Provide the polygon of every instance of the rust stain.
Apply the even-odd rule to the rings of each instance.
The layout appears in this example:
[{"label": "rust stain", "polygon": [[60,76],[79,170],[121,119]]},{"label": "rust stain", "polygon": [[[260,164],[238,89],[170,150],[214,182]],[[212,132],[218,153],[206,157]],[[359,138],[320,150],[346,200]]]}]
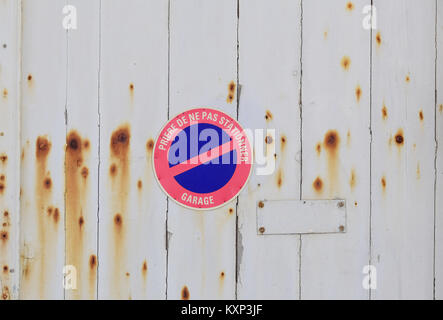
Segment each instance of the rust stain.
[{"label": "rust stain", "polygon": [[116,232],[120,232],[121,229],[123,224],[123,220],[121,214],[117,213],[114,217],[114,219],[115,229],[118,231]]},{"label": "rust stain", "polygon": [[353,191],[356,185],[356,181],[357,182],[355,169],[353,168],[351,171],[350,181],[349,181],[352,192]]},{"label": "rust stain", "polygon": [[321,148],[321,143],[317,143],[316,147],[317,155],[318,156],[322,155],[321,154],[322,146]]},{"label": "rust stain", "polygon": [[261,208],[265,207],[264,206],[264,202],[262,201],[261,201],[258,203],[258,207]]},{"label": "rust stain", "polygon": [[110,243],[114,245],[109,246],[110,255],[115,256],[112,273],[114,275],[113,282],[113,290],[116,298],[120,298],[127,297],[128,280],[125,274],[127,270],[127,257],[128,247],[126,234],[127,230],[128,213],[127,210],[128,194],[130,189],[130,148],[131,132],[129,124],[122,124],[112,132],[110,139],[110,161],[112,164],[110,168],[110,177],[111,181],[110,188],[110,199],[111,207],[114,213]]},{"label": "rust stain", "polygon": [[52,186],[52,181],[50,177],[48,177],[44,179],[43,186],[45,189],[50,190]]},{"label": "rust stain", "polygon": [[235,96],[235,93],[236,85],[234,81],[231,81],[228,85],[228,90],[227,103],[230,103],[230,105],[233,101]]},{"label": "rust stain", "polygon": [[404,134],[402,129],[399,129],[395,136],[395,141],[397,145],[398,146],[400,147],[404,145]]},{"label": "rust stain", "polygon": [[137,188],[140,190],[142,189],[143,185],[142,180],[138,180],[137,184]]},{"label": "rust stain", "polygon": [[422,109],[420,109],[419,112],[419,118],[422,123],[424,120],[424,114]]},{"label": "rust stain", "polygon": [[97,259],[96,255],[92,254],[94,255],[90,255],[89,262],[90,269],[93,270],[96,268],[97,264]]},{"label": "rust stain", "polygon": [[283,152],[286,146],[287,140],[286,136],[284,135],[282,135],[281,140],[281,151]]},{"label": "rust stain", "polygon": [[9,267],[6,265],[4,265],[3,268],[3,272],[4,274],[8,274],[9,272]]},{"label": "rust stain", "polygon": [[3,91],[3,98],[6,99],[7,99],[8,95],[8,90],[5,88]]},{"label": "rust stain", "polygon": [[229,213],[231,216],[234,212],[234,209],[233,208],[229,208]]},{"label": "rust stain", "polygon": [[325,41],[327,39],[328,35],[328,31],[324,31],[323,36]]},{"label": "rust stain", "polygon": [[[88,150],[89,146],[89,142],[86,143],[78,131],[72,129],[67,135],[66,139],[65,158],[65,184],[66,206],[66,264],[78,267],[88,264],[88,257],[84,252],[84,236],[85,225],[88,223],[87,218],[87,210],[86,206],[89,188],[89,180],[88,182],[89,171],[88,167],[82,165],[87,161],[89,154]],[[77,290],[70,293],[70,299],[80,299],[82,296],[82,290]],[[83,274],[79,268],[79,277]]]},{"label": "rust stain", "polygon": [[28,74],[27,79],[27,83],[29,87],[32,87],[33,85],[33,78],[32,74]]},{"label": "rust stain", "polygon": [[439,108],[439,112],[443,113],[443,104],[440,104]]},{"label": "rust stain", "polygon": [[348,56],[344,56],[341,61],[341,65],[344,70],[347,71],[349,70],[351,64],[351,60]]},{"label": "rust stain", "polygon": [[153,139],[149,139],[147,142],[146,147],[148,152],[151,153],[153,149],[154,145],[154,143]]},{"label": "rust stain", "polygon": [[377,46],[380,47],[382,43],[381,33],[379,31],[376,35],[376,38]]},{"label": "rust stain", "polygon": [[266,136],[265,138],[265,142],[266,144],[270,144],[274,141],[273,140],[272,136]]},{"label": "rust stain", "polygon": [[278,188],[281,188],[283,181],[283,175],[281,167],[278,171],[276,180]]},{"label": "rust stain", "polygon": [[97,268],[97,257],[95,254],[91,254],[89,258],[89,295],[90,299],[94,299],[95,297],[96,288]]},{"label": "rust stain", "polygon": [[406,82],[409,83],[411,79],[410,80],[410,75],[407,75],[405,79]]},{"label": "rust stain", "polygon": [[2,243],[6,243],[8,241],[9,237],[9,235],[7,231],[3,230],[1,231],[0,232],[0,241],[1,239]]},{"label": "rust stain", "polygon": [[54,212],[53,219],[55,223],[58,223],[60,218],[60,213],[58,208],[55,208]]},{"label": "rust stain", "polygon": [[386,179],[386,178],[384,175],[381,179],[381,183],[383,191],[387,190],[386,189],[387,184]]},{"label": "rust stain", "polygon": [[8,158],[6,154],[1,154],[0,157],[0,162],[3,166],[4,165],[7,163]]},{"label": "rust stain", "polygon": [[346,10],[351,11],[354,9],[354,4],[352,2],[348,2],[346,5]]},{"label": "rust stain", "polygon": [[[66,203],[66,262],[68,265],[81,266],[81,257],[83,250],[83,226],[85,222],[83,216],[82,217],[83,207],[81,193],[81,166],[83,162],[82,146],[83,146],[81,137],[77,131],[73,130],[68,133],[66,140],[65,161],[65,181]],[[78,297],[78,292],[72,294]]]},{"label": "rust stain", "polygon": [[4,286],[2,289],[2,297],[1,295],[2,300],[9,300],[11,299],[9,289],[7,286]]},{"label": "rust stain", "polygon": [[388,112],[387,108],[385,104],[383,104],[382,111],[382,119],[385,120],[388,118]]},{"label": "rust stain", "polygon": [[181,291],[181,300],[188,300],[190,299],[190,295],[189,290],[187,286],[184,286]]},{"label": "rust stain", "polygon": [[354,206],[358,207],[356,206],[358,206],[358,202],[356,201],[354,202]]},{"label": "rust stain", "polygon": [[324,141],[324,147],[327,153],[327,159],[329,180],[330,196],[339,191],[339,178],[338,174],[339,174],[338,170],[339,160],[339,151],[340,140],[339,133],[335,130],[330,130],[325,134]]},{"label": "rust stain", "polygon": [[360,85],[357,85],[356,90],[355,88],[355,93],[358,104],[359,103],[361,98],[362,93],[362,89],[361,89]]},{"label": "rust stain", "polygon": [[[49,207],[52,200],[52,182],[49,177],[50,174],[47,167],[48,158],[51,151],[52,145],[47,136],[39,136],[36,140],[35,148],[36,162],[35,198],[37,221],[37,234],[40,245],[39,276],[38,275],[39,291],[39,295],[44,297],[45,284],[47,281],[51,271],[47,265],[54,253],[55,239],[55,234],[48,230],[47,219],[47,208]],[[59,219],[59,213],[57,208],[57,215],[54,213],[51,218],[57,223]]]},{"label": "rust stain", "polygon": [[81,171],[81,176],[85,179],[87,179],[89,174],[89,169],[87,167],[83,167]]},{"label": "rust stain", "polygon": [[111,139],[110,145],[112,156],[122,161],[126,161],[129,149],[130,141],[130,132],[129,125],[123,125],[113,132]]},{"label": "rust stain", "polygon": [[347,146],[349,147],[351,144],[351,134],[350,130],[348,130],[347,135]]},{"label": "rust stain", "polygon": [[313,185],[313,187],[317,194],[318,193],[322,193],[323,189],[323,182],[321,178],[319,177],[318,177],[314,180]]},{"label": "rust stain", "polygon": [[272,111],[266,110],[265,118],[267,121],[271,121],[273,118],[273,114],[270,112]]},{"label": "rust stain", "polygon": [[110,167],[109,171],[111,176],[111,177],[115,177],[117,174],[117,168],[116,164],[112,164]]}]

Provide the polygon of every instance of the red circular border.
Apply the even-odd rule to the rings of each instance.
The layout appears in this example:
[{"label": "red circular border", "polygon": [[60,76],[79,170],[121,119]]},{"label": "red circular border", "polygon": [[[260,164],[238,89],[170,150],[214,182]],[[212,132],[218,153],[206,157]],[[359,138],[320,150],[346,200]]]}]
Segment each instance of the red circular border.
[{"label": "red circular border", "polygon": [[[248,138],[243,129],[237,121],[225,113],[215,109],[207,108],[197,108],[189,110],[178,115],[169,121],[162,129],[156,140],[153,156],[153,164],[155,175],[159,184],[165,193],[182,206],[193,209],[202,210],[214,209],[222,206],[237,196],[246,184],[252,171],[252,149]],[[182,187],[168,171],[171,171],[169,167],[168,155],[171,144],[177,134],[186,128],[191,125],[189,115],[198,113],[201,115],[205,112],[218,115],[216,120],[201,119],[191,123],[206,123],[214,125],[220,128],[232,138],[234,148],[237,152],[237,165],[234,174],[227,184],[218,190],[211,193],[200,194],[192,192]],[[241,163],[241,157],[240,146],[237,140],[231,133],[234,128],[238,129],[244,139],[246,148],[249,154],[248,161]],[[212,197],[214,203],[199,205],[195,205],[182,200],[183,193],[193,197]],[[166,145],[161,143],[163,137],[172,129],[172,124],[177,129],[173,131]],[[228,131],[220,122],[223,117],[233,124],[233,128]],[[180,126],[178,120],[182,120],[183,118],[189,121]],[[165,150],[159,148],[160,144]]]}]

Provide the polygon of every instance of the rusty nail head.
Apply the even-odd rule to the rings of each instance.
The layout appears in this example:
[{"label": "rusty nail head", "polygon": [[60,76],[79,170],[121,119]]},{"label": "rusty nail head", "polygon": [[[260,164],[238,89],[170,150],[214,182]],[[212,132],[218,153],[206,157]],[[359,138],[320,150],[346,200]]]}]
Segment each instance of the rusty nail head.
[{"label": "rusty nail head", "polygon": [[338,202],[337,206],[340,208],[343,208],[345,204],[343,203],[345,202],[342,201]]},{"label": "rusty nail head", "polygon": [[259,231],[262,235],[265,231],[265,228],[264,227],[261,227],[260,226]]},{"label": "rusty nail head", "polygon": [[339,227],[339,231],[342,232],[344,232],[345,229],[343,225],[340,225]]},{"label": "rusty nail head", "polygon": [[264,202],[262,201],[261,201],[258,203],[258,207],[261,208],[265,207],[264,206]]}]

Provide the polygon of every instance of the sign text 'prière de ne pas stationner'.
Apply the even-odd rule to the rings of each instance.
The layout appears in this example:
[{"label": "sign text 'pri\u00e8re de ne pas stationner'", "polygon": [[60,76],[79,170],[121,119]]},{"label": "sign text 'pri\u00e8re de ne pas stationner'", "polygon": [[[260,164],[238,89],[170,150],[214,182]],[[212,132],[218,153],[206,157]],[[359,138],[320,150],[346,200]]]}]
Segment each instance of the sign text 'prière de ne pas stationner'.
[{"label": "sign text 'pri\u00e8re de ne pas stationner'", "polygon": [[154,157],[154,171],[161,188],[173,199],[181,205],[194,209],[211,209],[219,207],[236,197],[245,185],[250,175],[252,168],[252,152],[249,140],[243,129],[235,119],[220,111],[207,108],[199,108],[187,111],[178,115],[168,122],[161,131],[155,144]]}]

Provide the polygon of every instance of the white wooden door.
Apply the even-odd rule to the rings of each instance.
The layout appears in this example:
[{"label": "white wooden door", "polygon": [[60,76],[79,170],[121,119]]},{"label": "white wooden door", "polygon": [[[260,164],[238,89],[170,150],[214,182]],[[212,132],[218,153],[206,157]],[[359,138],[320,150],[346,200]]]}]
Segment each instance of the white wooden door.
[{"label": "white wooden door", "polygon": [[[443,140],[443,2],[439,0],[67,0],[0,0],[0,299],[443,299]],[[240,195],[219,209],[208,211],[192,211],[170,201],[157,184],[152,167],[152,151],[160,128],[176,114],[195,107],[213,107],[230,115],[251,132],[256,155],[252,176]]]}]

